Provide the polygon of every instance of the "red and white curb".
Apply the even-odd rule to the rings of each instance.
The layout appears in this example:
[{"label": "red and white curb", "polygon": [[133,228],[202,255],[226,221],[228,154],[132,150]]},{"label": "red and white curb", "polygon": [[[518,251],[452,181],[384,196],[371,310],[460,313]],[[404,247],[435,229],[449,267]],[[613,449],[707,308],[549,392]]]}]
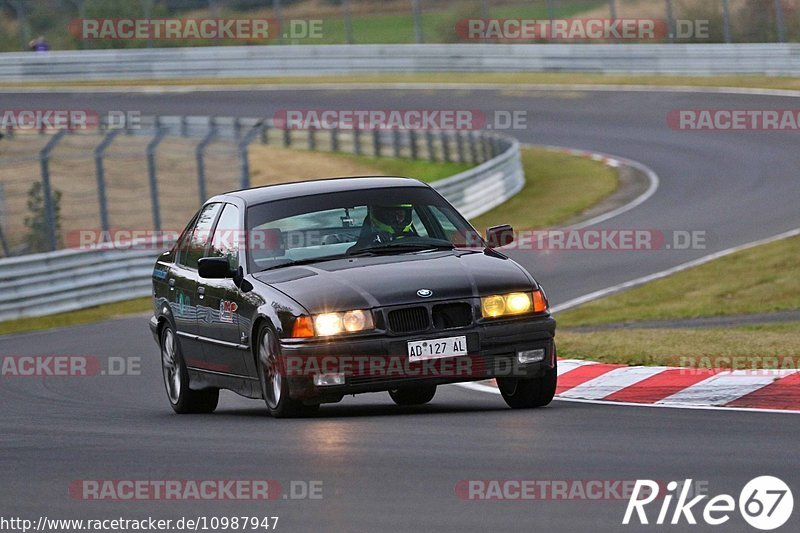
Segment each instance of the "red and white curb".
[{"label": "red and white curb", "polygon": [[[662,407],[689,408],[717,408],[774,411],[800,413],[800,371],[795,369],[775,370],[736,370],[632,366],[565,359],[558,362],[558,384],[555,397],[560,400]],[[477,384],[464,384],[467,388],[500,394],[494,381]]]}]

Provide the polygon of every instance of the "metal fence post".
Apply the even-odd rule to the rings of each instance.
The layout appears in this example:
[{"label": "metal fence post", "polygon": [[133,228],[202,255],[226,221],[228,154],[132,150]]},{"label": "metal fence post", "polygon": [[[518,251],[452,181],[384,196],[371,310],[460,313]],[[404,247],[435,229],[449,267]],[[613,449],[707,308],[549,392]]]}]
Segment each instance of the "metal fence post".
[{"label": "metal fence post", "polygon": [[290,147],[292,139],[291,138],[291,131],[288,126],[288,124],[284,124],[283,135],[283,146],[286,147]]},{"label": "metal fence post", "polygon": [[316,131],[314,126],[309,126],[308,131],[308,148],[311,152],[312,151],[316,150],[316,140],[315,131]]},{"label": "metal fence post", "polygon": [[207,197],[206,194],[206,181],[204,159],[204,152],[206,148],[213,140],[216,135],[216,119],[211,117],[209,125],[209,130],[196,148],[196,155],[198,178],[198,186],[200,202],[200,206],[204,204]]},{"label": "metal fence post", "polygon": [[616,0],[609,0],[610,16],[611,20],[616,20],[617,16],[617,11]]},{"label": "metal fence post", "polygon": [[233,121],[233,127],[234,139],[237,141],[241,140],[241,132],[242,128],[241,119],[240,117],[235,117]]},{"label": "metal fence post", "polygon": [[417,135],[415,130],[411,129],[409,132],[409,142],[411,157],[413,160],[417,160],[419,156],[418,155]]},{"label": "metal fence post", "polygon": [[283,43],[283,39],[282,35],[284,31],[283,24],[282,12],[281,7],[281,0],[272,0],[272,8],[274,17],[278,22],[279,27],[278,36],[278,41]]},{"label": "metal fence post", "polygon": [[250,187],[250,170],[248,156],[248,146],[264,128],[266,124],[262,123],[255,124],[251,129],[239,143],[237,148],[240,160],[241,169],[240,180],[240,188],[245,189]]},{"label": "metal fence post", "polygon": [[478,163],[479,161],[478,152],[476,144],[476,139],[477,133],[473,131],[468,134],[470,155],[472,163]]},{"label": "metal fence post", "polygon": [[460,131],[455,132],[456,139],[457,159],[459,163],[466,163],[465,151],[464,146],[464,138],[463,140],[464,134]]},{"label": "metal fence post", "polygon": [[448,133],[443,131],[439,131],[439,139],[442,147],[443,159],[447,162],[452,162],[452,159],[450,151],[449,141],[449,137]]},{"label": "metal fence post", "polygon": [[160,207],[156,167],[156,151],[160,143],[167,136],[167,130],[160,127],[158,120],[155,127],[157,127],[155,136],[148,144],[146,149],[148,172],[150,193],[151,195],[151,205],[154,230],[161,231]]},{"label": "metal fence post", "polygon": [[345,33],[345,39],[347,44],[353,44],[354,40],[352,24],[352,20],[349,3],[349,0],[342,0],[343,17]]},{"label": "metal fence post", "polygon": [[95,148],[94,153],[95,164],[98,195],[98,202],[101,227],[103,231],[108,232],[110,227],[106,194],[106,189],[104,167],[104,160],[105,152],[119,133],[122,131],[118,129],[114,129],[107,133],[99,145]]},{"label": "metal fence post", "polygon": [[400,135],[400,131],[396,128],[392,130],[393,154],[395,158],[399,158],[401,156]]},{"label": "metal fence post", "polygon": [[555,18],[555,12],[553,2],[555,0],[546,0],[546,10],[547,18],[551,20]]},{"label": "metal fence post", "polygon": [[673,9],[672,0],[665,0],[666,8],[666,12],[668,32],[668,37],[670,42],[674,42],[675,38],[675,23],[673,15]]},{"label": "metal fence post", "polygon": [[49,170],[49,158],[51,152],[66,134],[66,130],[61,129],[57,132],[40,152],[40,163],[42,182],[46,229],[50,251],[57,250],[58,240],[56,233],[56,217]]},{"label": "metal fence post", "polygon": [[412,0],[412,9],[414,21],[414,25],[415,37],[416,43],[424,43],[424,39],[422,23],[421,0]]},{"label": "metal fence post", "polygon": [[775,12],[776,26],[778,42],[786,42],[786,35],[785,28],[784,13],[782,4],[782,0],[774,0]]},{"label": "metal fence post", "polygon": [[27,50],[30,37],[30,26],[28,21],[27,12],[25,5],[21,0],[9,0],[8,5],[14,10],[18,24],[18,35],[20,40],[21,50]]},{"label": "metal fence post", "polygon": [[380,131],[376,129],[372,131],[373,149],[374,157],[381,157],[381,146]]},{"label": "metal fence post", "polygon": [[261,144],[267,145],[269,141],[268,140],[268,136],[269,122],[266,118],[262,120],[261,135]]},{"label": "metal fence post", "polygon": [[330,131],[330,144],[332,152],[339,152],[339,139],[338,134],[339,130],[334,126]]},{"label": "metal fence post", "polygon": [[180,133],[182,137],[188,137],[188,118],[186,115],[182,115],[184,116],[181,116],[180,125]]},{"label": "metal fence post", "polygon": [[436,161],[437,159],[433,141],[433,135],[430,130],[426,130],[425,133],[426,144],[426,148],[428,153],[428,161]]},{"label": "metal fence post", "polygon": [[3,253],[5,257],[10,257],[11,255],[10,250],[3,231],[2,226],[1,224],[0,227],[0,247],[2,247]]},{"label": "metal fence post", "polygon": [[731,24],[730,17],[729,0],[722,0],[723,14],[723,21],[724,39],[726,43],[732,43]]},{"label": "metal fence post", "polygon": [[353,152],[357,155],[362,155],[362,151],[360,139],[361,135],[360,136],[361,132],[357,125],[355,126],[352,132],[353,138]]},{"label": "metal fence post", "polygon": [[483,157],[482,161],[487,161],[492,157],[491,152],[491,140],[485,133],[481,135],[481,143],[482,155]]}]

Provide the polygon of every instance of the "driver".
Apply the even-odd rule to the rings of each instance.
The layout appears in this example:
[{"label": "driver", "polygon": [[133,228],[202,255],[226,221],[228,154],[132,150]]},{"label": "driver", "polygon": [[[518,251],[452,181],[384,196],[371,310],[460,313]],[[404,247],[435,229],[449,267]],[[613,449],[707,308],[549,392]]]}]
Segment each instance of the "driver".
[{"label": "driver", "polygon": [[387,243],[397,239],[418,235],[412,224],[412,214],[413,206],[409,204],[397,204],[384,206],[369,206],[368,214],[364,221],[358,245]]}]

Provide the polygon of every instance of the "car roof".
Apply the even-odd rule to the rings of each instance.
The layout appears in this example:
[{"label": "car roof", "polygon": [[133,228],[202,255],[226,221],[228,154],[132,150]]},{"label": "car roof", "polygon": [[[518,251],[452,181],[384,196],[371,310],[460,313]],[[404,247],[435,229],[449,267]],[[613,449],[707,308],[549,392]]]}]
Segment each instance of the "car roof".
[{"label": "car roof", "polygon": [[236,197],[242,199],[246,205],[253,205],[271,201],[321,194],[358,190],[397,187],[428,187],[428,185],[416,179],[393,176],[365,176],[361,177],[351,177],[327,178],[271,185],[233,191],[211,198],[208,202],[223,201],[228,197]]}]

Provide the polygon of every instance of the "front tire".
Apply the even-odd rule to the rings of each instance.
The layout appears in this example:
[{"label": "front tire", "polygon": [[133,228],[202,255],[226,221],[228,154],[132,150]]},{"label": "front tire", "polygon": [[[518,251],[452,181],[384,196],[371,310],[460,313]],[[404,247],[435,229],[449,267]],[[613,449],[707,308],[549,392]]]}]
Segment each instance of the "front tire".
[{"label": "front tire", "polygon": [[397,405],[402,406],[423,405],[431,401],[435,395],[437,388],[435,384],[431,386],[423,386],[419,387],[389,390],[389,394],[392,399]]},{"label": "front tire", "polygon": [[498,378],[497,381],[500,392],[507,405],[513,409],[525,409],[543,407],[551,403],[554,397],[557,385],[557,368],[555,362],[553,368],[547,370],[541,377],[528,379],[514,378]]},{"label": "front tire", "polygon": [[306,405],[298,400],[291,399],[289,395],[289,387],[281,361],[279,344],[276,335],[270,327],[264,327],[259,334],[257,361],[258,371],[262,394],[269,412],[274,418],[287,418],[311,415],[318,410],[319,405]]},{"label": "front tire", "polygon": [[179,414],[185,414],[212,413],[218,405],[219,389],[209,389],[197,391],[190,389],[188,372],[179,347],[176,336],[171,325],[166,325],[161,332],[161,347],[162,373],[167,394],[172,409]]}]

